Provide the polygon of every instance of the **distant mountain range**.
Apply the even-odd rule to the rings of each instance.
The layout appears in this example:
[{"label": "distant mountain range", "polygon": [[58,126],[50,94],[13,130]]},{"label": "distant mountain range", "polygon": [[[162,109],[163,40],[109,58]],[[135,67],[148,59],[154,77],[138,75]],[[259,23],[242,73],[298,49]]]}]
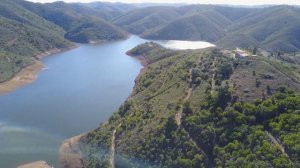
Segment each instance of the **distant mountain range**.
[{"label": "distant mountain range", "polygon": [[[237,47],[251,49],[256,47],[271,52],[295,52],[300,50],[300,9],[295,6],[257,6],[249,8],[232,6],[209,5],[161,4],[135,4],[113,3],[102,2],[84,3],[65,3],[61,1],[52,3],[36,3],[20,0],[2,0],[0,3],[0,37],[1,55],[7,55],[1,57],[0,70],[1,74],[0,81],[4,81],[12,77],[18,71],[32,62],[32,57],[42,52],[57,48],[62,49],[72,46],[71,42],[86,43],[122,39],[127,37],[130,33],[139,35],[144,38],[158,40],[201,40],[210,42],[216,44],[220,47],[232,49]],[[7,56],[12,59],[6,59]],[[14,60],[9,62],[6,60]]]},{"label": "distant mountain range", "polygon": [[299,8],[291,6],[274,6],[262,8],[243,8],[207,5],[191,5],[193,6],[171,7],[149,7],[145,9],[136,9],[120,17],[112,22],[132,33],[138,34],[145,38],[160,40],[200,40],[212,42],[222,47],[231,48],[239,47],[248,48],[259,47],[272,52],[278,51],[289,52],[294,52],[300,50],[299,39],[299,29],[300,17]]}]

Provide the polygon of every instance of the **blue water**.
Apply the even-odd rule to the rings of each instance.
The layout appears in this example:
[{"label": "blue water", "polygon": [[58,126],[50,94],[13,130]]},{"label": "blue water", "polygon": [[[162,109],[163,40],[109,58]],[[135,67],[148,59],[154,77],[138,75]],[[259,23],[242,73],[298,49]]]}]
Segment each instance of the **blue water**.
[{"label": "blue water", "polygon": [[6,168],[15,167],[20,164],[40,160],[44,160],[58,168],[58,157],[57,152],[59,147],[63,140],[68,138],[96,128],[100,123],[107,120],[111,115],[126,99],[130,94],[134,85],[134,80],[142,67],[137,60],[126,55],[126,51],[146,41],[133,35],[130,39],[103,44],[91,45],[84,45],[80,44],[78,48],[47,57],[42,61],[48,69],[39,72],[37,80],[30,84],[22,87],[13,92],[0,96],[0,168]]}]

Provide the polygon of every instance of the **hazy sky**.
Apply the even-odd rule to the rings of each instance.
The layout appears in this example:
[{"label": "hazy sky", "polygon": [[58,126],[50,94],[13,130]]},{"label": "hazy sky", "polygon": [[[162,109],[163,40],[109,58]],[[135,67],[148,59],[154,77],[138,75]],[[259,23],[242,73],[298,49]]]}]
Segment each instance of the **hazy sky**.
[{"label": "hazy sky", "polygon": [[[101,0],[103,1],[110,2],[114,2],[133,3],[140,3],[144,2],[157,3],[184,3],[203,4],[225,4],[244,5],[252,5],[271,4],[283,4],[300,5],[300,0]],[[64,0],[62,1],[69,2],[80,2],[84,3],[86,2],[101,1],[99,0]],[[53,2],[58,0],[30,0],[28,1],[37,2]]]}]

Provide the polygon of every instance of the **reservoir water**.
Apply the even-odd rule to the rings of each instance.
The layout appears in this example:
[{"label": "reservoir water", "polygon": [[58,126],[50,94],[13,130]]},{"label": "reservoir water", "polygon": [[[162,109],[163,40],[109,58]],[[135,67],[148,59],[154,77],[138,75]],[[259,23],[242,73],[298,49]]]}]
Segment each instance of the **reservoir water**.
[{"label": "reservoir water", "polygon": [[15,167],[18,165],[38,160],[44,160],[55,167],[59,167],[57,155],[58,149],[63,140],[68,138],[96,128],[101,123],[108,119],[111,115],[126,99],[130,94],[134,85],[134,80],[138,74],[141,68],[140,63],[135,59],[126,55],[125,52],[139,44],[147,41],[132,35],[129,39],[120,41],[94,45],[85,45],[79,44],[78,48],[47,57],[43,61],[47,69],[39,72],[37,80],[30,84],[20,88],[13,92],[0,96],[0,168],[6,168]]},{"label": "reservoir water", "polygon": [[165,41],[156,41],[160,44],[167,48],[177,50],[194,49],[201,49],[211,47],[215,47],[215,45],[208,42],[202,41],[188,41],[172,40],[169,40]]}]

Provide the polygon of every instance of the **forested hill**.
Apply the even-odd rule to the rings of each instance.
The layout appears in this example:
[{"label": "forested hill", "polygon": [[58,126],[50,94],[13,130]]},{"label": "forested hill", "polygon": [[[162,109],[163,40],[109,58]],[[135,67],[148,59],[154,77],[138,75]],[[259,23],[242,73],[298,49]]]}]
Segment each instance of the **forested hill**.
[{"label": "forested hill", "polygon": [[126,38],[128,34],[116,26],[102,19],[114,12],[110,10],[104,11],[106,10],[99,11],[82,4],[70,4],[62,2],[50,3],[46,4],[36,3],[20,0],[1,0],[0,5],[0,82],[6,81],[12,77],[23,68],[33,63],[37,55],[50,51],[57,51],[69,48],[74,45],[69,41],[84,43],[121,39]]},{"label": "forested hill", "polygon": [[58,26],[54,24],[47,21],[41,17],[30,11],[24,8],[15,1],[9,0],[1,0],[0,3],[0,83],[12,77],[15,73],[19,71],[24,67],[29,65],[33,62],[34,58],[33,57],[41,53],[54,49],[65,49],[73,45],[70,42],[64,39],[64,30]]},{"label": "forested hill", "polygon": [[143,57],[149,64],[146,69],[137,80],[133,95],[115,112],[108,122],[103,124],[97,129],[89,133],[81,139],[81,154],[84,167],[176,167],[180,168],[203,167],[239,167],[243,165],[251,167],[300,167],[299,143],[300,133],[299,127],[300,117],[300,85],[298,76],[290,72],[291,67],[296,71],[300,70],[299,64],[295,63],[281,62],[276,59],[269,59],[262,56],[248,57],[241,59],[235,59],[230,51],[213,48],[198,50],[190,50],[176,51],[165,49],[156,43],[146,43],[136,47],[127,53],[133,56]]},{"label": "forested hill", "polygon": [[232,49],[237,47],[250,48],[259,47],[265,50],[275,52],[279,51],[284,52],[292,52],[299,51],[300,47],[299,35],[300,13],[300,8],[293,6],[284,6],[286,5],[257,8],[230,7],[214,5],[188,5],[190,6],[172,7],[159,7],[137,8],[113,20],[113,22],[131,33],[138,34],[147,39],[166,40],[201,40],[211,42],[223,47]]},{"label": "forested hill", "polygon": [[61,2],[48,3],[44,4],[34,3],[29,2],[20,0],[19,3],[25,8],[29,10],[51,22],[61,27],[66,31],[65,38],[69,40],[74,42],[85,43],[101,41],[114,40],[123,39],[127,37],[127,33],[102,18],[106,18],[113,17],[109,15],[114,11],[105,11],[97,10],[86,5],[74,3],[67,3],[60,1]]},{"label": "forested hill", "polygon": [[300,8],[291,6],[274,6],[262,8],[253,8],[231,7],[213,5],[161,6],[134,5],[130,4],[97,2],[91,3],[66,3],[62,2],[48,3],[34,3],[22,0],[2,0],[0,3],[0,20],[1,24],[0,28],[0,52],[1,56],[0,69],[0,83],[10,78],[24,67],[32,63],[32,57],[40,53],[53,49],[65,49],[72,45],[69,41],[83,43],[91,43],[128,38],[129,33],[137,34],[144,38],[160,40],[170,39],[175,40],[202,40],[214,43],[218,46],[229,49],[239,47],[250,50],[257,48],[265,50],[273,53],[298,52],[300,48],[299,33],[300,19]]}]

